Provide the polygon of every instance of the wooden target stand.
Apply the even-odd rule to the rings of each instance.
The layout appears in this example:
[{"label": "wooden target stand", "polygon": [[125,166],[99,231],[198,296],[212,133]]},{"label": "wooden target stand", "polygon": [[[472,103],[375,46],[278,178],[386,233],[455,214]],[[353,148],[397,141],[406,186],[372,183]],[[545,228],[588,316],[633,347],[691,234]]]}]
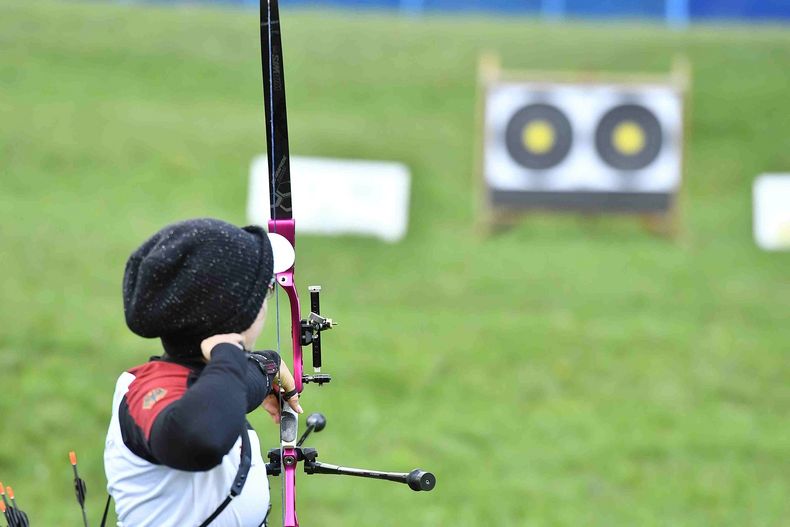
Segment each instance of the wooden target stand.
[{"label": "wooden target stand", "polygon": [[[670,72],[663,74],[639,73],[529,71],[503,70],[499,56],[492,53],[484,53],[479,58],[477,75],[476,142],[477,146],[475,159],[476,215],[476,230],[483,234],[490,234],[508,229],[520,223],[525,217],[549,214],[571,214],[583,217],[586,221],[604,216],[625,216],[637,219],[647,231],[657,235],[674,238],[682,233],[682,220],[681,207],[685,193],[686,151],[689,138],[689,92],[691,88],[691,67],[686,57],[675,57]],[[490,86],[503,82],[526,82],[585,85],[608,83],[626,87],[631,85],[635,88],[649,84],[671,86],[680,96],[682,105],[681,124],[682,139],[679,146],[680,166],[680,183],[670,197],[670,204],[665,210],[643,212],[599,209],[591,211],[570,207],[532,206],[526,207],[501,205],[493,203],[491,190],[485,178],[486,116],[487,93]]]}]

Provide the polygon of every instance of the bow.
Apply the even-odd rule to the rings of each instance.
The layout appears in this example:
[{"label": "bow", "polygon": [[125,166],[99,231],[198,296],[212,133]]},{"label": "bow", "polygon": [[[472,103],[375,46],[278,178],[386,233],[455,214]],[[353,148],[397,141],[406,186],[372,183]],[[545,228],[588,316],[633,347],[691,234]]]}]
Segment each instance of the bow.
[{"label": "bow", "polygon": [[[295,222],[293,217],[284,72],[278,0],[260,0],[260,34],[267,147],[270,205],[269,233],[273,244],[289,244],[295,255]],[[282,475],[282,501],[283,527],[299,527],[296,511],[295,483],[297,463],[303,462],[307,474],[335,474],[387,480],[406,484],[415,491],[433,490],[436,481],[433,474],[417,469],[407,473],[386,472],[337,466],[316,461],[318,454],[314,448],[303,448],[302,444],[312,432],[319,432],[327,425],[324,416],[316,413],[308,416],[306,431],[298,438],[298,416],[281,397],[280,448],[268,452],[267,474]],[[276,283],[286,293],[290,308],[292,350],[293,356],[292,371],[297,392],[301,394],[305,384],[314,383],[321,385],[330,381],[332,376],[321,372],[321,332],[333,328],[334,322],[320,314],[320,286],[310,286],[311,307],[307,319],[302,319],[298,294],[294,281],[295,258],[289,269],[275,269]],[[304,374],[302,346],[312,345],[313,375]],[[280,308],[279,293],[276,297],[277,350],[280,354]]]},{"label": "bow", "polygon": [[[287,117],[281,36],[278,5],[277,0],[260,0],[260,31],[269,178],[270,210],[269,233],[284,238],[295,251],[295,224],[292,209]],[[290,268],[276,273],[276,282],[286,294],[290,305],[292,351],[293,355],[292,370],[298,394],[303,391],[304,383],[315,382],[320,385],[331,380],[329,375],[320,373],[321,361],[320,332],[332,328],[332,321],[321,317],[319,313],[319,286],[311,287],[311,313],[307,320],[302,320],[298,294],[294,281],[295,259]],[[280,449],[269,453],[270,463],[268,467],[270,473],[282,473],[282,506],[284,527],[298,527],[295,497],[295,482],[296,466],[301,456],[297,449],[298,415],[281,398]],[[303,370],[302,344],[312,344],[314,375],[305,375]],[[279,301],[278,294],[276,298],[277,326],[277,350],[280,354]]]}]

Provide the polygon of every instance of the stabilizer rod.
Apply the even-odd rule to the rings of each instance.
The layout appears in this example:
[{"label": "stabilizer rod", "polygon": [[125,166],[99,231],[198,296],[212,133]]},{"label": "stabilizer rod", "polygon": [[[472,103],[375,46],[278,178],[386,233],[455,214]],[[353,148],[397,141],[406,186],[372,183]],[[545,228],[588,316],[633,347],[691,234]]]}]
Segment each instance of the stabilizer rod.
[{"label": "stabilizer rod", "polygon": [[324,415],[320,413],[312,413],[306,420],[307,428],[297,442],[297,447],[301,447],[305,441],[310,435],[313,432],[319,433],[326,427],[326,419]]},{"label": "stabilizer rod", "polygon": [[306,474],[325,474],[344,475],[385,480],[405,484],[415,491],[430,491],[434,489],[436,482],[435,476],[431,473],[419,469],[415,469],[408,473],[388,472],[345,467],[313,461],[306,461],[304,467]]}]

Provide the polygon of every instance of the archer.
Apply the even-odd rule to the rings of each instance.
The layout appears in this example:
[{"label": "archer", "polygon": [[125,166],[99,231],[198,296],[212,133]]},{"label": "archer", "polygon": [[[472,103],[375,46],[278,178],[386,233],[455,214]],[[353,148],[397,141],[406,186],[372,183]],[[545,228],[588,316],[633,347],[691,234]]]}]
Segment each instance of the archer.
[{"label": "archer", "polygon": [[265,323],[269,293],[273,290],[276,267],[290,267],[289,255],[274,251],[266,232],[258,227],[239,228],[219,220],[199,219],[168,225],[142,244],[128,259],[123,281],[124,312],[128,328],[144,338],[159,338],[165,353],[121,374],[117,382],[104,455],[108,489],[115,502],[120,526],[259,526],[265,524],[269,506],[269,489],[258,437],[244,416],[262,405],[279,423],[281,398],[297,413],[302,413],[293,376],[276,351],[250,352]]}]

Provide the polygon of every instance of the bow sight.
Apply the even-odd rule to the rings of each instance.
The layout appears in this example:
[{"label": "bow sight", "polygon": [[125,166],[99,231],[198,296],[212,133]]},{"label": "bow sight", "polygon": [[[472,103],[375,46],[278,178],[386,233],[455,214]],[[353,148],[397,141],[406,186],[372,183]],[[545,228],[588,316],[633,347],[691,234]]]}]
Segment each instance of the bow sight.
[{"label": "bow sight", "polygon": [[[304,442],[314,432],[321,432],[326,426],[327,421],[322,413],[313,413],[306,420],[307,428],[296,441],[298,429],[298,416],[292,412],[283,404],[280,432],[282,445],[288,445],[287,449],[282,447],[269,450],[266,470],[268,475],[280,476],[284,468],[292,471],[299,462],[303,462],[305,474],[319,474],[344,475],[390,481],[405,484],[415,491],[431,491],[435,487],[436,479],[432,473],[419,469],[415,469],[408,473],[390,472],[339,466],[317,461],[318,451],[314,448],[303,447]],[[331,329],[338,324],[331,319],[320,314],[320,298],[321,286],[310,286],[311,311],[307,318],[300,321],[300,346],[312,345],[312,353],[314,374],[310,375],[302,374],[301,378],[304,384],[313,383],[320,385],[331,381],[331,376],[321,372],[322,363],[321,332]]]},{"label": "bow sight", "polygon": [[302,375],[303,383],[315,383],[320,386],[331,381],[331,375],[321,373],[322,360],[321,351],[321,332],[327,330],[331,329],[338,324],[330,318],[326,318],[320,315],[320,298],[321,286],[316,285],[308,288],[311,299],[311,311],[307,318],[301,320],[301,335],[300,340],[302,346],[312,345],[312,355],[314,375]]}]

